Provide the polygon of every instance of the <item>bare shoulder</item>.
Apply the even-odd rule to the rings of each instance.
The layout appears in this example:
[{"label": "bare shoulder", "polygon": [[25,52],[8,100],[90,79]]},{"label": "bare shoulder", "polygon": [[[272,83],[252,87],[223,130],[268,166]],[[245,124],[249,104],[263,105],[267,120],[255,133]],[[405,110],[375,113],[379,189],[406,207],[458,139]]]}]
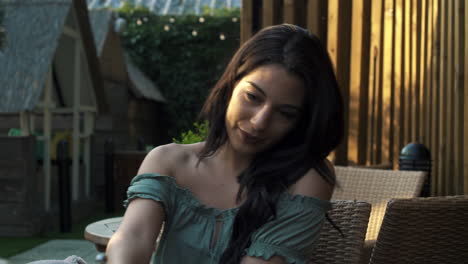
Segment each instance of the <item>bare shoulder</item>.
[{"label": "bare shoulder", "polygon": [[170,143],[172,144],[162,145],[155,148],[149,152],[143,161],[138,171],[138,174],[149,173],[156,173],[171,176],[175,176],[177,167],[179,168],[185,164],[188,164],[190,160],[194,159],[201,148],[203,143],[189,144],[185,145],[181,144]]},{"label": "bare shoulder", "polygon": [[[293,194],[297,194],[301,195],[314,197],[319,198],[325,200],[330,200],[333,193],[334,186],[325,180],[315,169],[311,168],[307,173],[292,186],[290,192]],[[334,167],[328,160],[324,160],[334,175]]]}]

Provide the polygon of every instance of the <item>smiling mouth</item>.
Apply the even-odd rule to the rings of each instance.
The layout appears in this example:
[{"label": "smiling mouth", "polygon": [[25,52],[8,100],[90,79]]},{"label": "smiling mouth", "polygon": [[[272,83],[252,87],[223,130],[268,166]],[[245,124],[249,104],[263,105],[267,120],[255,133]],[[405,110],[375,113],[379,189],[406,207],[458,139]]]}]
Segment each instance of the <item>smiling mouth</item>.
[{"label": "smiling mouth", "polygon": [[252,144],[256,144],[262,141],[262,138],[255,136],[241,129],[239,129],[241,133],[243,140],[247,143]]}]

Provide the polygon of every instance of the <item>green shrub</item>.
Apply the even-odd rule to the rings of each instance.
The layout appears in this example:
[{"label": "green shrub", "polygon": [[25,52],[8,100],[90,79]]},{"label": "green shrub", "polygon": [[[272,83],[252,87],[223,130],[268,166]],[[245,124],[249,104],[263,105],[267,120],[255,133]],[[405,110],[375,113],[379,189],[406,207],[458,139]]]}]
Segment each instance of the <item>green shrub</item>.
[{"label": "green shrub", "polygon": [[[135,63],[156,83],[168,102],[166,108],[169,138],[173,138],[192,128],[193,122],[196,118],[208,93],[223,72],[226,65],[239,45],[239,9],[229,10],[214,10],[204,9],[204,15],[164,16],[158,16],[141,7],[134,7],[126,3],[119,11],[119,15],[127,20],[127,26],[122,35],[125,48]],[[208,16],[207,13],[214,13]]]},{"label": "green shrub", "polygon": [[204,140],[206,138],[208,131],[209,124],[208,121],[206,121],[202,123],[198,123],[196,122],[192,125],[194,125],[194,131],[190,130],[187,131],[182,133],[179,140],[175,138],[173,138],[173,142],[175,143],[182,144],[190,144],[200,142]]}]

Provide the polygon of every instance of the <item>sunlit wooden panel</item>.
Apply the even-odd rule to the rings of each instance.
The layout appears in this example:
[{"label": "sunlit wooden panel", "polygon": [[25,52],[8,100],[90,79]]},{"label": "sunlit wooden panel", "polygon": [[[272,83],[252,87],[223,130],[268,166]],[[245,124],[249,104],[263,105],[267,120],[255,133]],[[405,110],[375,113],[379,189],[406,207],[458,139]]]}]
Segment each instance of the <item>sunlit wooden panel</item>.
[{"label": "sunlit wooden panel", "polygon": [[251,0],[242,0],[241,21],[240,35],[241,43],[243,43],[251,37],[253,33],[253,1]]},{"label": "sunlit wooden panel", "polygon": [[382,1],[372,1],[371,14],[371,31],[370,46],[369,69],[369,98],[368,121],[368,129],[367,158],[368,164],[375,164],[379,162],[380,156],[378,145],[380,135],[378,134],[380,125],[378,112],[380,91],[381,87],[381,49],[382,27],[381,23],[382,13]]},{"label": "sunlit wooden panel", "polygon": [[332,61],[335,72],[336,73],[337,54],[338,26],[338,21],[339,9],[338,11],[339,4],[339,0],[328,0],[328,14],[327,19],[328,23],[327,32],[327,44],[326,42],[328,52]]},{"label": "sunlit wooden panel", "polygon": [[262,7],[262,27],[266,27],[277,24],[280,24],[280,19],[279,15],[281,10],[280,11],[281,4],[280,6],[281,0],[263,0]]},{"label": "sunlit wooden panel", "polygon": [[439,142],[439,150],[436,157],[438,164],[438,181],[437,183],[438,195],[445,195],[445,166],[444,161],[446,156],[447,140],[446,130],[447,124],[446,115],[447,117],[447,63],[448,49],[447,40],[448,38],[447,33],[448,29],[447,22],[447,1],[441,1],[440,10],[440,44],[441,56],[439,62],[439,101],[440,105],[439,118],[439,125],[438,123],[440,141]]},{"label": "sunlit wooden panel", "polygon": [[419,65],[420,65],[419,76],[420,89],[419,90],[419,123],[417,124],[419,128],[418,138],[420,142],[427,146],[427,132],[424,128],[427,120],[427,97],[426,79],[427,73],[426,65],[427,57],[427,47],[428,43],[427,38],[427,1],[425,0],[420,2],[420,17],[419,21],[420,25],[420,40],[419,44],[420,48]]},{"label": "sunlit wooden panel", "polygon": [[468,0],[462,0],[464,6],[462,10],[464,11],[464,36],[463,34],[464,44],[463,46],[464,50],[464,61],[463,63],[465,67],[464,70],[464,79],[463,83],[464,97],[463,102],[464,110],[463,125],[464,123],[463,132],[463,138],[464,142],[463,143],[464,147],[463,154],[463,170],[464,190],[464,194],[468,194],[468,46]]},{"label": "sunlit wooden panel", "polygon": [[[307,13],[306,17],[307,21],[306,23],[309,30],[316,35],[321,39],[322,43],[327,43],[327,22],[328,4],[328,0],[307,0]],[[361,2],[360,0],[355,2]]]},{"label": "sunlit wooden panel", "polygon": [[393,142],[392,150],[394,154],[393,165],[397,169],[399,152],[404,145],[403,138],[403,103],[402,99],[403,94],[402,91],[404,84],[404,40],[403,36],[404,32],[404,0],[396,0],[394,11],[395,15],[394,42],[394,68],[393,72],[394,88],[394,105],[393,116],[394,116],[392,125],[394,129],[392,134]]},{"label": "sunlit wooden panel", "polygon": [[382,102],[381,100],[382,108],[382,124],[381,149],[382,156],[379,163],[386,163],[393,162],[393,152],[392,154],[393,137],[391,137],[393,131],[392,122],[394,118],[392,110],[393,106],[394,82],[393,70],[394,68],[394,47],[393,43],[394,33],[394,20],[395,16],[394,7],[394,0],[385,0],[384,3],[383,31],[382,64]]},{"label": "sunlit wooden panel", "polygon": [[454,68],[454,88],[453,92],[454,106],[454,119],[453,142],[453,194],[463,194],[463,110],[463,101],[464,69],[465,67],[463,58],[464,58],[464,19],[464,4],[462,0],[455,0],[453,8],[454,25],[453,29],[454,33],[453,36],[454,46],[453,53]]},{"label": "sunlit wooden panel", "polygon": [[440,71],[439,73],[440,65],[440,33],[441,27],[439,13],[439,0],[431,0],[432,2],[431,23],[433,31],[432,38],[432,45],[433,45],[431,61],[431,88],[432,92],[431,109],[432,124],[431,131],[431,146],[432,164],[431,187],[431,195],[438,195],[438,191],[439,175],[438,171],[439,165],[438,158],[440,137],[439,132],[440,115],[439,114],[440,105],[439,94],[439,87],[440,83],[439,81]]},{"label": "sunlit wooden panel", "polygon": [[419,105],[419,72],[420,66],[418,61],[420,52],[419,45],[420,40],[419,35],[419,29],[418,16],[420,12],[418,4],[420,3],[420,0],[411,0],[411,19],[410,29],[411,31],[411,54],[410,81],[411,79],[410,90],[409,105],[411,108],[410,114],[411,118],[410,127],[410,135],[409,142],[418,141],[420,140],[417,138],[418,132],[418,119],[419,115],[418,111]]},{"label": "sunlit wooden panel", "polygon": [[446,104],[446,113],[445,117],[446,121],[445,131],[446,143],[446,149],[443,162],[444,166],[445,194],[449,195],[453,194],[454,166],[453,160],[454,150],[454,140],[453,136],[454,128],[454,67],[454,58],[453,60],[454,52],[454,33],[453,29],[454,23],[454,15],[453,5],[455,1],[447,1],[447,8],[446,12],[447,20],[447,32],[446,41],[447,45],[446,47],[447,51],[446,72],[446,80],[444,88],[446,97],[445,96]]},{"label": "sunlit wooden panel", "polygon": [[425,11],[424,9],[425,19],[425,23],[426,33],[424,39],[425,45],[426,45],[425,49],[424,82],[424,98],[423,100],[425,117],[423,126],[424,134],[424,142],[427,147],[432,151],[431,138],[432,127],[431,104],[433,95],[432,92],[432,54],[433,44],[432,39],[433,35],[432,20],[432,0],[426,2]]},{"label": "sunlit wooden panel", "polygon": [[[425,143],[431,152],[432,158],[433,159],[434,144],[433,143],[433,129],[434,125],[433,103],[435,99],[434,90],[433,78],[434,72],[434,54],[436,53],[434,50],[436,47],[434,39],[436,29],[433,22],[433,0],[428,0],[426,8],[426,32],[427,30],[426,39],[427,44],[426,48],[425,83],[424,87],[425,91],[425,97],[424,101],[425,105],[426,118],[424,128],[426,135],[426,139]],[[432,183],[430,178],[429,182],[432,190]]]},{"label": "sunlit wooden panel", "polygon": [[[351,14],[352,0],[329,0],[329,31],[327,47],[334,62],[335,71],[344,101],[344,108],[346,114],[349,110],[349,85],[350,63],[351,28]],[[337,164],[347,164],[347,145],[348,141],[344,139],[336,151],[335,159]],[[348,133],[348,116],[345,116],[345,129],[344,138],[347,139]]]},{"label": "sunlit wooden panel", "polygon": [[306,27],[306,21],[305,17],[306,13],[306,1],[304,0],[284,0],[283,3],[283,12],[284,22],[287,23],[294,24],[298,25],[302,27]]},{"label": "sunlit wooden panel", "polygon": [[370,25],[370,0],[353,1],[352,12],[352,22],[351,26],[352,30],[351,41],[350,64],[351,69],[350,74],[350,86],[348,144],[348,159],[351,163],[358,164],[365,164],[366,157],[367,123],[368,95],[369,51]]},{"label": "sunlit wooden panel", "polygon": [[403,125],[402,129],[403,131],[403,136],[402,141],[404,145],[408,144],[411,140],[411,106],[411,87],[412,83],[411,74],[411,59],[412,55],[411,42],[412,38],[411,21],[411,14],[412,8],[411,1],[405,0],[403,7],[403,40],[404,44],[403,49],[403,56],[404,60],[403,67],[403,86],[401,91],[402,95],[402,99]]}]

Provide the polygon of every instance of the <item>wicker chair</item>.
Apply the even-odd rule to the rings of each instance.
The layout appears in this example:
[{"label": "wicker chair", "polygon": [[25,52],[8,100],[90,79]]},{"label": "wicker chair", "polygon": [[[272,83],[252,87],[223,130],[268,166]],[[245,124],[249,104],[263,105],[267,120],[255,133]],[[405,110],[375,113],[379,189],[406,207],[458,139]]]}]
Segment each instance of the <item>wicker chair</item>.
[{"label": "wicker chair", "polygon": [[449,197],[415,198],[409,199],[392,199],[388,204],[387,209],[377,241],[372,253],[370,264],[412,263],[437,264],[441,263],[450,264],[468,263],[468,196],[453,196]]},{"label": "wicker chair", "polygon": [[417,171],[401,171],[373,169],[351,167],[335,166],[337,178],[338,186],[335,190],[332,199],[335,200],[354,200],[365,201],[371,204],[372,208],[366,236],[366,241],[375,241],[377,237],[386,207],[387,202],[392,198],[410,198],[419,196],[425,177],[426,173]]},{"label": "wicker chair", "polygon": [[367,227],[371,206],[369,203],[357,201],[332,201],[332,208],[328,213],[329,217],[339,228],[342,232],[343,236],[336,230],[329,221],[325,221],[318,243],[314,249],[311,259],[311,263],[316,264],[355,264],[359,262],[361,252]]}]

